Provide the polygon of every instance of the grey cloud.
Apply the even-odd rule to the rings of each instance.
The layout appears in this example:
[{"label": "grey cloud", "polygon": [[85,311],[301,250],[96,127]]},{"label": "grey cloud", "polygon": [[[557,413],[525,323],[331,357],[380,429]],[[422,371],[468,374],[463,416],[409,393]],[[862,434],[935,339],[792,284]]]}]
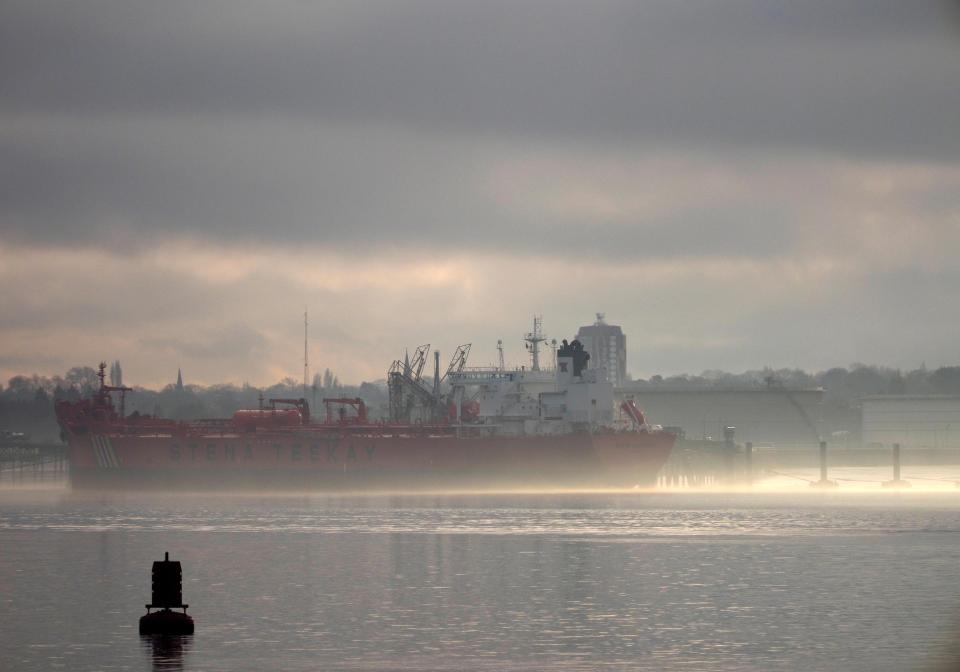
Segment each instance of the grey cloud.
[{"label": "grey cloud", "polygon": [[0,20],[0,80],[5,84],[1,109],[8,113],[127,114],[285,115],[334,120],[402,123],[422,129],[609,142],[805,146],[869,153],[954,157],[960,145],[955,111],[960,105],[957,64],[958,30],[945,2],[855,2],[774,3],[758,1],[721,3],[541,2],[313,4],[305,3],[112,3],[57,5],[7,3]]},{"label": "grey cloud", "polygon": [[[55,118],[19,120],[0,132],[0,148],[9,161],[0,164],[0,230],[5,241],[131,250],[146,249],[187,236],[212,249],[257,246],[293,248],[325,247],[351,253],[382,253],[425,260],[466,249],[617,261],[706,256],[754,257],[789,256],[812,225],[828,235],[862,210],[897,208],[918,218],[930,236],[960,208],[956,190],[960,177],[948,164],[931,164],[890,193],[871,193],[855,181],[836,157],[803,158],[781,153],[728,153],[663,161],[642,151],[595,155],[588,146],[581,154],[534,145],[488,143],[474,139],[413,135],[393,127],[246,120],[217,123],[177,117],[139,120],[105,118],[70,122]],[[885,171],[883,164],[866,164],[867,174]]]},{"label": "grey cloud", "polygon": [[[432,255],[439,249],[501,249],[508,242],[511,249],[569,256],[611,257],[740,252],[741,241],[750,238],[750,250],[768,254],[790,245],[789,217],[762,193],[749,204],[681,202],[669,213],[617,221],[590,213],[565,217],[512,211],[483,190],[489,162],[509,161],[509,155],[460,140],[412,137],[390,129],[303,125],[281,127],[269,123],[195,124],[175,119],[144,123],[106,120],[81,124],[25,124],[16,132],[0,136],[0,146],[11,160],[0,172],[0,218],[7,238],[16,241],[44,240],[60,244],[103,245],[118,249],[154,246],[178,235],[208,238],[219,243],[300,246],[306,243],[356,250],[388,248],[403,256]],[[653,187],[637,183],[634,194]]]},{"label": "grey cloud", "polygon": [[[796,366],[813,370],[823,370],[857,361],[880,362],[907,369],[918,367],[924,361],[933,367],[956,361],[955,316],[943,307],[951,305],[960,279],[959,273],[927,274],[912,271],[890,272],[879,269],[867,276],[850,281],[831,279],[809,281],[811,286],[774,305],[748,310],[755,297],[748,291],[719,301],[707,287],[680,297],[676,291],[645,315],[641,330],[635,318],[628,341],[630,368],[642,377],[665,372],[705,370],[720,360],[728,370],[743,370],[765,366]],[[683,338],[691,335],[709,341],[712,337],[721,343],[713,348]],[[677,310],[676,306],[697,306],[695,311]],[[650,342],[650,335],[659,336],[666,342]]]},{"label": "grey cloud", "polygon": [[[84,332],[95,347],[97,336],[135,324],[144,363],[221,355],[205,375],[231,377],[278,338],[268,331],[207,332],[205,325],[249,312],[250,324],[267,325],[297,335],[300,304],[319,304],[315,337],[354,348],[328,356],[346,368],[399,355],[399,324],[443,318],[430,329],[492,344],[535,308],[560,324],[576,325],[601,308],[629,324],[635,371],[673,371],[786,364],[829,366],[854,360],[905,361],[904,347],[949,362],[955,321],[947,310],[960,280],[947,270],[919,270],[957,241],[960,65],[956,2],[669,2],[278,3],[221,2],[73,3],[4,2],[0,12],[0,242],[8,246],[108,249],[103,264],[189,240],[214,256],[247,249],[327,248],[390,270],[397,261],[509,257],[518,278],[490,290],[491,276],[466,277],[435,295],[396,275],[407,303],[376,302],[358,290],[338,299],[262,269],[239,283],[156,270],[127,283],[93,266],[56,277],[10,276],[31,290],[8,293],[0,305],[27,350],[34,333]],[[777,303],[752,309],[764,279],[733,284],[728,296],[697,271],[706,260],[815,263],[820,256],[865,268],[866,285],[815,286],[832,300],[816,305],[805,286],[777,294]],[[635,267],[675,257],[686,279],[649,288],[637,280],[599,282],[608,267]],[[858,186],[861,176],[904,165],[947,175],[905,187],[894,170],[893,193]],[[863,252],[862,231],[891,225],[902,224],[915,248]],[[580,292],[539,285],[543,260],[559,259]],[[682,162],[657,180],[659,155],[692,157],[711,166],[685,174]],[[733,180],[732,195],[702,187],[713,171]],[[480,306],[456,316],[451,309],[472,292]],[[284,346],[296,372],[299,336]],[[586,205],[572,207],[562,198],[580,190]],[[852,333],[827,346],[819,338]],[[833,183],[847,169],[847,184]]]},{"label": "grey cloud", "polygon": [[137,270],[127,267],[128,278],[110,268],[81,268],[71,265],[67,274],[48,267],[31,274],[20,270],[4,276],[10,281],[21,284],[21,291],[4,293],[0,301],[0,311],[8,316],[5,327],[45,333],[74,329],[88,330],[95,333],[122,332],[132,324],[161,322],[170,317],[180,319],[185,316],[197,319],[219,315],[223,310],[218,304],[219,295],[211,285],[172,275],[160,278],[151,277],[152,282],[144,282]]},{"label": "grey cloud", "polygon": [[[578,155],[612,153],[631,158],[657,152],[699,152],[736,165],[744,154],[766,153],[770,172],[796,152],[951,163],[960,149],[957,22],[949,4],[898,1],[784,3],[757,0],[708,4],[667,2],[299,3],[3,3],[0,13],[0,233],[6,241],[137,248],[185,235],[228,244],[319,245],[353,250],[386,249],[403,256],[440,254],[455,249],[510,249],[576,257],[642,258],[653,255],[774,254],[790,249],[797,235],[796,198],[756,191],[748,204],[677,198],[671,213],[625,215],[616,221],[595,213],[562,216],[514,210],[484,190],[489,166],[546,150]],[[918,207],[932,216],[946,217],[958,206],[953,187]]]}]

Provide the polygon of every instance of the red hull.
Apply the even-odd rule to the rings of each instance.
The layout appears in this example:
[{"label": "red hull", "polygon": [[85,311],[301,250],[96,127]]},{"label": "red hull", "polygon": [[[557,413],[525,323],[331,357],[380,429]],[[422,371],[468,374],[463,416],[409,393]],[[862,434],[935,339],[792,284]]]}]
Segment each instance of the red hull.
[{"label": "red hull", "polygon": [[71,477],[75,486],[114,487],[153,485],[160,487],[257,487],[292,486],[320,489],[403,489],[470,487],[488,488],[533,485],[553,487],[624,487],[652,485],[672,448],[675,437],[667,433],[617,432],[550,436],[488,437],[370,432],[309,431],[167,435],[131,435],[108,431],[99,434],[92,426],[90,433],[69,435]]}]

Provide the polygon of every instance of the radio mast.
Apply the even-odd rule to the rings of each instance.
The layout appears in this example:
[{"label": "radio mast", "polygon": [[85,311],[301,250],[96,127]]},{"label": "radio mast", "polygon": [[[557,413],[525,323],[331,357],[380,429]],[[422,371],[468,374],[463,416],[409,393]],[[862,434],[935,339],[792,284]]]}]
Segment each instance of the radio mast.
[{"label": "radio mast", "polygon": [[304,362],[303,385],[303,397],[306,398],[307,396],[309,376],[308,347],[308,314],[307,309],[305,306],[304,319]]},{"label": "radio mast", "polygon": [[527,344],[527,350],[531,353],[532,359],[532,371],[540,371],[539,352],[540,344],[548,339],[542,332],[542,316],[534,316],[534,319],[533,331],[525,335],[524,339]]}]

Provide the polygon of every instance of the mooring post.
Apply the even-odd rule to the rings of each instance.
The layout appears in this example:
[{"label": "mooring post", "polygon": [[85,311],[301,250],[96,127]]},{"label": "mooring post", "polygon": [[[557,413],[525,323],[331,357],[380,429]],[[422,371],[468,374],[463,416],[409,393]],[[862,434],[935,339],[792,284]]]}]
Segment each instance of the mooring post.
[{"label": "mooring post", "polygon": [[834,481],[830,480],[827,475],[827,442],[822,440],[819,443],[819,458],[820,480],[810,483],[814,487],[829,488],[837,487],[838,484]]},{"label": "mooring post", "polygon": [[882,483],[882,487],[901,488],[906,488],[911,487],[910,483],[901,479],[901,447],[899,443],[894,443],[892,447],[893,461],[893,479]]},{"label": "mooring post", "polygon": [[901,481],[901,466],[900,443],[893,443],[893,481]]},{"label": "mooring post", "polygon": [[819,456],[820,476],[820,480],[823,481],[827,480],[827,445],[826,441],[820,441],[819,446]]}]

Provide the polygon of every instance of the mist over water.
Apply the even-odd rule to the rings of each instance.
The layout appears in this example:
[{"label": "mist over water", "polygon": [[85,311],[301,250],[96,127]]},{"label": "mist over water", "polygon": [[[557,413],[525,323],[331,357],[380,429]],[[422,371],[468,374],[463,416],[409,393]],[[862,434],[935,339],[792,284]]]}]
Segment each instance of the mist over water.
[{"label": "mist over water", "polygon": [[[277,669],[473,669],[924,670],[951,662],[949,647],[960,606],[960,497],[955,490],[916,492],[816,492],[798,480],[797,485],[749,494],[714,492],[493,493],[408,495],[165,495],[74,493],[64,489],[0,490],[0,617],[5,625],[0,650],[5,669],[175,669],[198,670]],[[182,640],[140,639],[136,623],[149,596],[149,565],[167,551],[184,565],[184,597],[198,626],[194,637]]]}]

